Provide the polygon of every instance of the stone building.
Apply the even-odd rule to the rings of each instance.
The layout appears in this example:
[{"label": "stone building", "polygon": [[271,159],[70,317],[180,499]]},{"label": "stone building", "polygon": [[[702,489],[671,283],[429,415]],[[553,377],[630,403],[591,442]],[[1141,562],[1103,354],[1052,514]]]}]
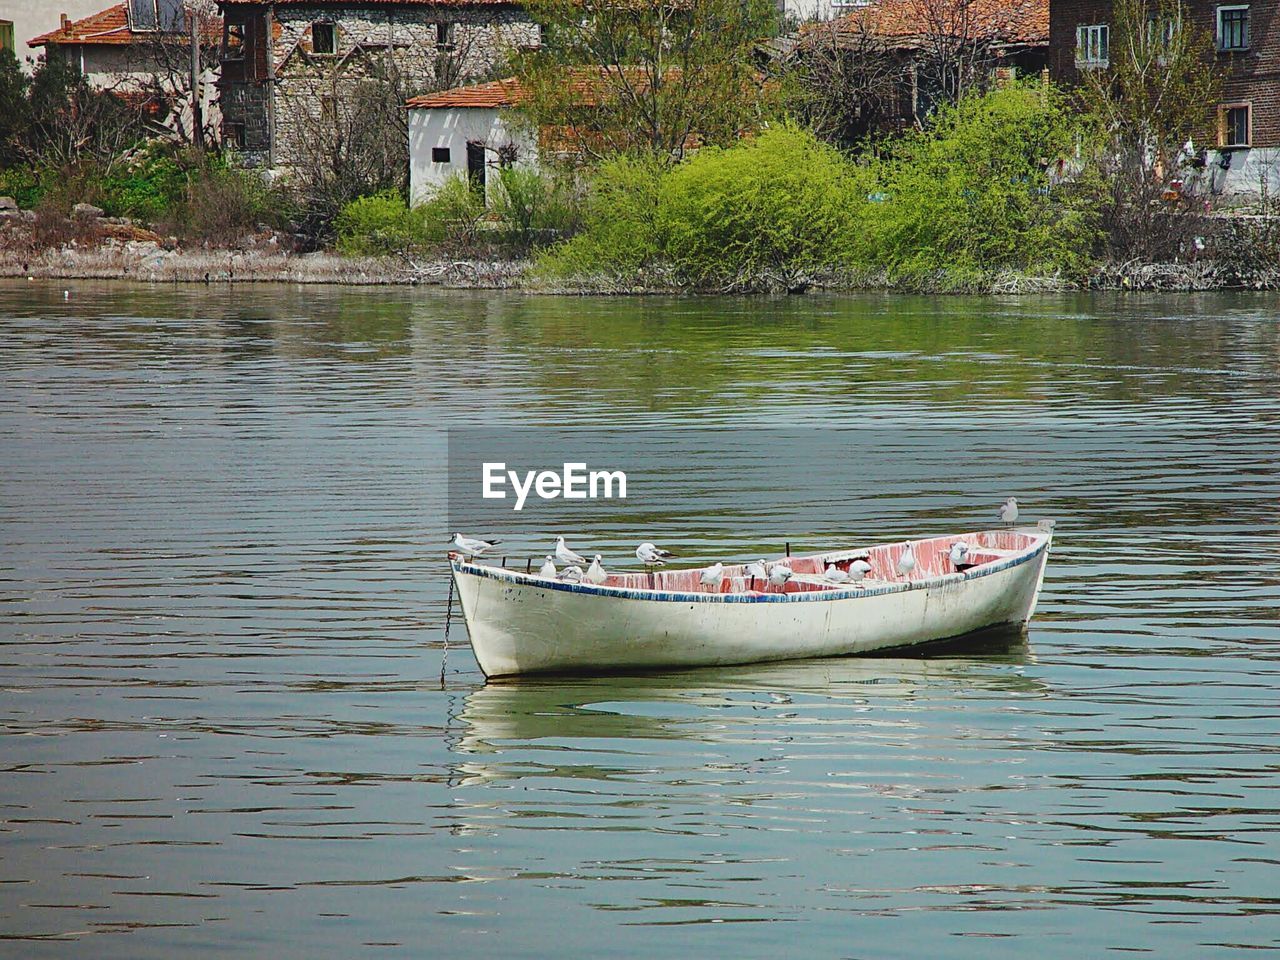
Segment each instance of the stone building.
[{"label": "stone building", "polygon": [[[1209,2],[1205,0],[1187,0],[1188,15],[1195,26],[1208,32],[1213,39],[1217,65],[1223,76],[1220,101],[1205,105],[1205,141],[1194,146],[1207,149],[1200,159],[1212,193],[1237,195],[1280,194],[1280,18],[1275,0],[1260,2]],[[1055,79],[1068,83],[1078,82],[1085,71],[1108,67],[1115,19],[1114,0],[1050,0],[1050,69]]]},{"label": "stone building", "polygon": [[403,124],[402,103],[411,96],[493,76],[514,49],[537,44],[540,30],[514,0],[218,0],[224,19],[220,87],[224,140],[239,147],[248,161],[282,169],[300,164],[329,129],[348,123],[363,109],[361,97],[378,96],[380,107],[391,101]]}]

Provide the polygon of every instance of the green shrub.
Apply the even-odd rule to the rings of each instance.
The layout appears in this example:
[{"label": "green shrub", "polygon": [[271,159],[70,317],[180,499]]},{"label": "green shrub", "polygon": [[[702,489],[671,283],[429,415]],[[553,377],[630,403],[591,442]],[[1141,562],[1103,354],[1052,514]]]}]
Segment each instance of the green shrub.
[{"label": "green shrub", "polygon": [[874,201],[860,210],[860,238],[850,250],[860,265],[885,268],[896,275],[915,276],[944,270],[958,275],[1004,269],[1046,273],[1080,266],[1093,244],[1090,204],[1071,190],[1052,187],[1046,170],[1051,162],[1075,149],[1075,123],[1053,88],[1037,84],[1013,86],[966,98],[958,104],[939,108],[928,130],[908,136],[890,148],[886,156],[870,165]]},{"label": "green shrub", "polygon": [[43,196],[45,191],[39,172],[30,166],[20,165],[0,171],[0,196],[12,196],[22,209],[34,208]]},{"label": "green shrub", "polygon": [[477,190],[473,189],[470,180],[464,175],[460,174],[446,180],[420,207],[425,239],[430,244],[460,255],[474,253],[479,249],[481,225],[487,214],[484,198]]},{"label": "green shrub", "polygon": [[665,176],[659,208],[666,255],[679,274],[696,285],[732,289],[805,286],[815,273],[839,265],[853,240],[855,179],[851,167],[834,148],[820,142],[811,132],[788,125],[766,131],[757,138],[726,149],[706,149]]},{"label": "green shrub", "polygon": [[513,253],[522,254],[571,234],[576,228],[579,214],[577,202],[570,185],[565,178],[552,176],[532,169],[509,167],[499,171],[492,209],[500,224],[500,239]]},{"label": "green shrub", "polygon": [[286,227],[295,212],[291,196],[285,189],[268,184],[258,172],[234,166],[223,154],[198,154],[193,156],[194,165],[185,171],[185,187],[181,198],[157,223],[157,229],[189,242],[201,243],[207,246],[234,246],[257,230],[259,225],[276,228]]},{"label": "green shrub", "polygon": [[660,197],[665,167],[652,159],[622,156],[602,163],[591,176],[582,213],[583,231],[571,239],[543,252],[538,259],[534,272],[546,279],[601,275],[633,280],[641,270],[661,260],[665,246],[659,214]]},{"label": "green shrub", "polygon": [[[108,216],[125,216],[152,222],[162,217],[183,199],[188,180],[187,171],[170,146],[157,142],[151,142],[122,165],[118,164],[102,178],[100,185],[100,204]],[[183,158],[188,166],[199,161],[194,158]]]},{"label": "green shrub", "polygon": [[411,209],[398,194],[392,191],[387,191],[356,199],[342,208],[335,222],[339,251],[348,255],[379,256],[402,255],[417,251],[424,247],[427,241],[421,208]]}]

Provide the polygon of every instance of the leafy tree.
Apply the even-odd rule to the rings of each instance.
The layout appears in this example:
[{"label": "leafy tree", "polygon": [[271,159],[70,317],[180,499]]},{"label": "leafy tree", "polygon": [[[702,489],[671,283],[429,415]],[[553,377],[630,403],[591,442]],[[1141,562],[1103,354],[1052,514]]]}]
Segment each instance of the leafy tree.
[{"label": "leafy tree", "polygon": [[1092,158],[1108,189],[1104,224],[1114,256],[1147,258],[1164,257],[1175,251],[1192,225],[1179,211],[1160,201],[1166,182],[1176,170],[1178,152],[1188,140],[1207,131],[1210,105],[1217,101],[1220,81],[1216,68],[1212,36],[1195,24],[1183,0],[1160,0],[1154,11],[1141,0],[1116,0],[1108,66],[1085,71],[1080,97],[1097,133]]},{"label": "leafy tree", "polygon": [[543,42],[537,49],[516,54],[517,71],[528,98],[523,107],[529,120],[574,155],[597,159],[622,153],[642,153],[678,161],[691,144],[727,144],[762,120],[769,91],[760,83],[752,58],[753,46],[773,29],[778,9],[769,0],[529,0],[529,12],[543,27]]}]

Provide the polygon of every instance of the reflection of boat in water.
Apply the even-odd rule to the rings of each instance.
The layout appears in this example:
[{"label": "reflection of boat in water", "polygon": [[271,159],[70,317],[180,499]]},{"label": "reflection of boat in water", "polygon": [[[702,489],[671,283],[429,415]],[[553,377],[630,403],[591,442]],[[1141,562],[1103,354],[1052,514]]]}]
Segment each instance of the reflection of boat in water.
[{"label": "reflection of boat in water", "polygon": [[[714,741],[731,738],[741,724],[755,725],[761,705],[817,703],[830,707],[864,710],[866,698],[911,698],[943,685],[989,690],[996,695],[1038,693],[1043,686],[1012,668],[1027,662],[1030,656],[1022,629],[1007,626],[925,649],[941,656],[834,658],[607,677],[529,678],[486,684],[468,693],[459,716],[461,736],[454,746],[455,753],[481,755],[526,748],[557,750],[575,741],[696,740]],[[455,769],[465,779],[503,778],[502,766],[487,764],[478,756]]]},{"label": "reflection of boat in water", "polygon": [[[907,545],[902,543],[789,559],[794,576],[781,584],[750,579],[744,566],[724,567],[721,581],[703,586],[699,570],[612,574],[602,584],[575,583],[469,562],[451,554],[451,567],[475,656],[487,677],[543,672],[590,672],[750,663],[853,654],[917,645],[1002,624],[1024,624],[1034,611],[1052,538],[1051,523],[1040,527],[979,532],[914,542],[915,569],[898,570]],[[853,561],[866,558],[871,570],[864,582],[836,584],[822,575],[829,564],[847,570]],[[967,563],[956,567],[948,554],[960,540],[968,545]]]}]

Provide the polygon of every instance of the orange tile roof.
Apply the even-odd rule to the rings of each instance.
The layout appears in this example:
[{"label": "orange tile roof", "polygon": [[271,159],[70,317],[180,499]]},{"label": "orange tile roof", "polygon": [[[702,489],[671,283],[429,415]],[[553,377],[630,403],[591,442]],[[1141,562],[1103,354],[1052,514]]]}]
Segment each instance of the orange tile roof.
[{"label": "orange tile roof", "polygon": [[[120,3],[82,19],[68,22],[65,27],[60,27],[28,41],[30,48],[52,44],[115,44],[124,45],[136,42],[141,38],[150,38],[156,35],[151,32],[136,34],[129,30],[126,3]],[[215,42],[221,37],[221,19],[203,26],[208,41]]]},{"label": "orange tile roof", "polygon": [[126,4],[120,3],[107,9],[67,24],[28,41],[30,47],[42,46],[49,43],[128,44],[132,39],[132,32],[128,29]]},{"label": "orange tile roof", "polygon": [[499,108],[512,106],[519,102],[525,92],[515,77],[459,87],[411,98],[407,102],[407,107],[425,109],[466,107],[485,108]]},{"label": "orange tile roof", "polygon": [[[406,107],[423,109],[464,107],[497,108],[516,106],[526,98],[526,92],[517,77],[510,77],[499,80],[459,87],[418,96],[407,101]],[[565,82],[576,101],[583,106],[595,106],[607,98],[609,87],[607,76],[618,68],[569,67],[569,76]],[[647,80],[643,72],[637,68],[627,68],[634,86],[643,89],[647,87]],[[673,76],[679,72],[673,67],[666,75]]]},{"label": "orange tile roof", "polygon": [[882,38],[908,40],[935,34],[972,36],[1005,43],[1044,44],[1049,40],[1049,0],[879,0],[850,12],[834,21],[837,30],[865,33]]}]

